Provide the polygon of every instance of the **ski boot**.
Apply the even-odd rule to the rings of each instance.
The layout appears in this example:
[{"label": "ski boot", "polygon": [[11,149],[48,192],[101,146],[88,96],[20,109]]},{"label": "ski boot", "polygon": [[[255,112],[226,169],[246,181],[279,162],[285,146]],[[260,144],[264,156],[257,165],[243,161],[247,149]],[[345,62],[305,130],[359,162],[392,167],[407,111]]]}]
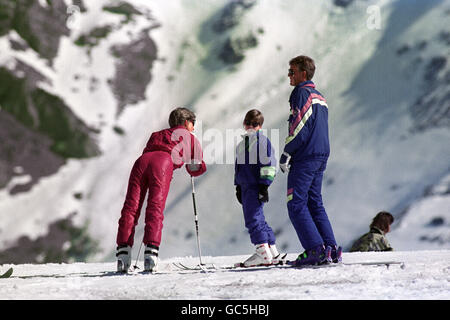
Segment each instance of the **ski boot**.
[{"label": "ski boot", "polygon": [[320,265],[327,264],[331,262],[331,247],[322,245],[321,245],[312,249],[304,251],[303,253],[298,256],[296,260],[289,263],[291,265],[296,267],[309,266],[315,266]]},{"label": "ski boot", "polygon": [[155,272],[158,264],[158,256],[159,248],[156,246],[149,244],[145,246],[144,257],[144,268],[145,272]]},{"label": "ski boot", "polygon": [[281,265],[285,263],[285,259],[287,255],[287,253],[279,253],[275,244],[271,244],[273,245],[269,245],[269,248],[273,258],[272,260],[272,264],[275,265]]},{"label": "ski boot", "polygon": [[255,246],[256,251],[254,254],[245,261],[244,260],[243,266],[246,267],[263,266],[267,266],[272,264],[273,257],[270,249],[268,243],[263,243],[265,244],[259,244]]},{"label": "ski boot", "polygon": [[117,265],[117,272],[125,273],[129,271],[128,270],[131,264],[131,247],[127,245],[121,245],[116,248]]},{"label": "ski boot", "polygon": [[336,246],[331,246],[331,258],[333,263],[341,263],[342,261],[342,247],[340,246],[334,245]]}]

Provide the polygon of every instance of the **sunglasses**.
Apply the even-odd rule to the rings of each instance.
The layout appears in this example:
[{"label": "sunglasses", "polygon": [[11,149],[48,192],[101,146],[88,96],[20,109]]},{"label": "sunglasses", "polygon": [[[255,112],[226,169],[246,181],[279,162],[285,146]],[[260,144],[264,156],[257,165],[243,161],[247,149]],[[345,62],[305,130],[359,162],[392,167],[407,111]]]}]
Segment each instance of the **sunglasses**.
[{"label": "sunglasses", "polygon": [[244,125],[255,127],[259,126],[260,124],[258,122],[244,121]]},{"label": "sunglasses", "polygon": [[295,70],[293,69],[288,69],[288,76],[291,76],[295,74]]}]

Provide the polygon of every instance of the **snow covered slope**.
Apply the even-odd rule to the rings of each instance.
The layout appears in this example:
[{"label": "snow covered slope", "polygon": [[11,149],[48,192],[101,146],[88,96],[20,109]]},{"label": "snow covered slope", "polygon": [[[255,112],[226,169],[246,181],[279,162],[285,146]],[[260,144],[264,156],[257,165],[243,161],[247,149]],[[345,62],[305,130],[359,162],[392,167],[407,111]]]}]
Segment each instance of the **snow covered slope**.
[{"label": "snow covered slope", "polygon": [[[193,266],[199,263],[197,257],[172,258],[161,261],[161,272],[153,274],[115,275],[115,263],[90,263],[22,265],[15,265],[12,277],[8,279],[0,279],[2,291],[1,299],[78,300],[126,300],[130,299],[153,300],[206,300],[210,299],[231,300],[303,300],[345,300],[349,299],[372,300],[396,300],[400,299],[413,300],[448,300],[450,296],[450,250],[431,251],[368,253],[343,253],[343,261],[347,263],[359,262],[402,261],[404,266],[396,265],[384,266],[345,265],[315,269],[283,269],[279,268],[251,270],[220,270],[206,273],[195,271],[170,271],[171,263],[178,262]],[[219,265],[232,265],[246,256],[210,256],[204,257],[203,262]],[[10,265],[3,265],[0,270],[5,270]],[[139,261],[138,265],[142,270],[143,262]],[[290,253],[289,258],[296,257]]]},{"label": "snow covered slope", "polygon": [[[22,40],[13,31],[0,39],[2,65],[14,65],[13,60],[18,57],[41,72],[49,81],[39,82],[40,86],[61,97],[75,114],[99,133],[95,135],[102,155],[87,159],[70,159],[53,174],[39,179],[29,191],[11,195],[11,189],[30,182],[30,176],[20,168],[5,188],[0,190],[0,249],[17,248],[17,240],[24,235],[32,242],[50,232],[52,223],[70,216],[76,225],[88,224],[88,232],[99,244],[101,250],[91,261],[112,261],[118,220],[132,163],[141,152],[151,132],[166,127],[169,111],[176,106],[189,106],[198,114],[197,135],[202,141],[208,166],[207,174],[196,179],[197,203],[203,253],[207,255],[228,255],[245,254],[253,250],[244,226],[241,209],[234,198],[233,167],[227,159],[233,158],[234,143],[226,131],[240,128],[247,109],[257,107],[264,113],[269,137],[281,150],[287,130],[289,86],[287,77],[288,61],[299,53],[314,57],[317,65],[314,81],[327,100],[330,112],[330,136],[332,148],[323,188],[324,201],[339,243],[348,248],[353,239],[366,232],[373,216],[380,210],[390,210],[398,219],[389,237],[394,248],[404,250],[429,249],[450,249],[450,215],[448,179],[450,161],[448,114],[449,45],[446,25],[450,10],[450,1],[354,1],[344,8],[328,0],[312,1],[242,1],[250,5],[237,16],[236,24],[226,27],[216,23],[225,14],[228,1],[128,1],[143,13],[128,23],[123,23],[123,17],[106,12],[103,8],[117,0],[84,1],[86,11],[74,13],[69,35],[62,35],[58,53],[51,66],[31,49],[15,51],[9,39]],[[189,177],[182,168],[176,171],[166,206],[161,257],[195,255],[196,249]],[[113,90],[122,70],[118,55],[150,46],[154,40],[158,55],[145,70],[152,74],[148,86],[131,97]],[[278,246],[289,253],[302,251],[286,211],[286,176],[279,172],[270,190],[270,201],[265,207],[267,219],[276,233]],[[230,65],[220,59],[228,39],[241,39],[246,47],[242,61]],[[94,29],[106,26],[107,33],[95,46],[81,47],[74,43]],[[367,23],[372,19],[369,5],[380,12],[379,29]],[[438,186],[446,189],[432,196],[426,191]],[[142,219],[136,233],[136,244],[142,236]]]}]

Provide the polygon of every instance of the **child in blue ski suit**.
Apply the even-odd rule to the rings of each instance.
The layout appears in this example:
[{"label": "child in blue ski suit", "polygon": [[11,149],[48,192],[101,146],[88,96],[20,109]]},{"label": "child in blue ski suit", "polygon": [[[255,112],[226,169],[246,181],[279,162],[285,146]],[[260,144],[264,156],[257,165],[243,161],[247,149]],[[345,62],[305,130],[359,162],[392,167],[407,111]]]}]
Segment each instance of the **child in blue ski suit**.
[{"label": "child in blue ski suit", "polygon": [[275,243],[275,237],[272,230],[265,220],[263,209],[264,203],[269,201],[268,188],[275,176],[276,172],[276,160],[274,156],[274,151],[271,145],[270,140],[259,131],[264,121],[262,113],[259,110],[253,109],[247,112],[243,123],[246,133],[237,147],[236,151],[235,172],[234,183],[236,187],[236,196],[238,200],[242,205],[244,215],[245,225],[249,232],[251,241],[256,246],[256,252],[244,262],[244,266],[248,266],[267,265],[278,262],[281,256],[277,250]]}]

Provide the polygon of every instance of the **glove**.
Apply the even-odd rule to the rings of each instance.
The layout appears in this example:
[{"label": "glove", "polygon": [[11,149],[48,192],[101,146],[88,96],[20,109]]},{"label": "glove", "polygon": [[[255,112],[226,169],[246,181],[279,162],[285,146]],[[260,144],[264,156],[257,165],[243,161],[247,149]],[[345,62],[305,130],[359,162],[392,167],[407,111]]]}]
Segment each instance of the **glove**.
[{"label": "glove", "polygon": [[236,185],[236,197],[239,203],[242,204],[242,196],[241,189],[240,185]]},{"label": "glove", "polygon": [[261,184],[257,187],[259,187],[258,195],[258,199],[262,202],[268,202],[269,200],[268,189],[268,185]]},{"label": "glove", "polygon": [[200,176],[202,174],[206,171],[206,166],[204,162],[202,161],[203,162],[199,164],[197,163],[187,163],[186,165],[186,169],[189,175],[193,176],[194,177]]},{"label": "glove", "polygon": [[279,166],[282,172],[285,173],[289,172],[290,165],[290,161],[291,157],[287,152],[283,152],[282,156],[280,158],[280,164]]},{"label": "glove", "polygon": [[195,172],[200,170],[201,169],[201,165],[199,164],[186,164],[187,170],[191,172]]}]

